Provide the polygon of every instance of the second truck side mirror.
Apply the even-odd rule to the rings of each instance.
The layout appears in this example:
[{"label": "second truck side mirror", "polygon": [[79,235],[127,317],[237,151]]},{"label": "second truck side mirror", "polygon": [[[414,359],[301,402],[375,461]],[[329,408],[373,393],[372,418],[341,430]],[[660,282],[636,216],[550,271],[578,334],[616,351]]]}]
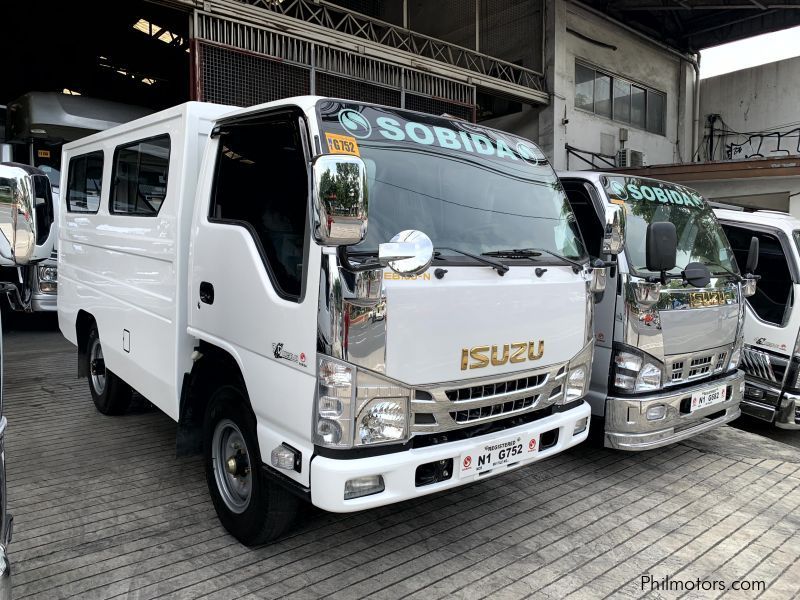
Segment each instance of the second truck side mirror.
[{"label": "second truck side mirror", "polygon": [[664,273],[674,268],[676,264],[677,246],[677,232],[674,224],[669,222],[653,222],[648,225],[646,235],[646,265],[648,270],[653,272]]},{"label": "second truck side mirror", "polygon": [[760,244],[759,240],[755,235],[751,239],[750,245],[746,261],[744,282],[743,283],[743,296],[748,297],[753,296],[756,291],[757,283],[759,276],[755,275],[759,260]]},{"label": "second truck side mirror", "polygon": [[45,174],[35,168],[15,163],[0,163],[0,255],[9,260],[16,266],[24,266],[47,258],[51,255],[54,242],[53,235],[54,209],[49,180]]},{"label": "second truck side mirror", "polygon": [[313,166],[314,189],[313,194],[313,230],[316,241],[324,246],[345,246],[357,244],[365,238],[367,230],[368,201],[366,167],[364,163],[359,157],[347,155],[322,155],[317,158]]},{"label": "second truck side mirror", "polygon": [[748,275],[754,274],[757,268],[759,260],[760,244],[759,240],[756,236],[752,236],[746,262],[745,273]]}]

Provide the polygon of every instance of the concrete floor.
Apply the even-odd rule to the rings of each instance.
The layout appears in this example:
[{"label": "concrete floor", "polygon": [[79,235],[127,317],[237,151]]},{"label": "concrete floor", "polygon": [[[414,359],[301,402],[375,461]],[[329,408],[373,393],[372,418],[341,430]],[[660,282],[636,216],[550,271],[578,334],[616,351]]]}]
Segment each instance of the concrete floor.
[{"label": "concrete floor", "polygon": [[731,587],[736,581],[763,582],[765,590],[734,593],[731,597],[792,598],[800,593],[800,450],[730,426],[658,451],[627,455],[584,445],[546,461],[455,490],[363,513],[336,516],[308,507],[288,535],[271,545],[248,550],[221,529],[210,502],[199,458],[174,458],[175,425],[169,418],[142,402],[124,417],[104,417],[94,410],[85,380],[76,380],[76,353],[53,328],[50,324],[22,323],[6,335],[6,389],[8,494],[16,525],[11,550],[15,598],[277,598],[452,598],[598,598],[602,597],[715,598],[724,591],[652,592],[642,577],[660,581],[666,576],[685,587],[699,578]]}]

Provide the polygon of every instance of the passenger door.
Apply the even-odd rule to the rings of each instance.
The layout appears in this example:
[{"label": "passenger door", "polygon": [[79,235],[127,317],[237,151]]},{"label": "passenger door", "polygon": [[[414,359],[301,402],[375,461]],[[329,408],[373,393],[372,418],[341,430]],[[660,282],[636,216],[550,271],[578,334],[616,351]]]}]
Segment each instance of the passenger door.
[{"label": "passenger door", "polygon": [[[311,243],[308,216],[310,182],[308,137],[304,116],[298,109],[287,108],[256,116],[248,115],[247,120],[220,123],[205,158],[203,172],[208,173],[200,188],[208,197],[198,205],[190,252],[189,333],[227,350],[240,366],[257,420],[260,449],[265,462],[269,462],[270,451],[285,440],[303,451],[304,462],[312,455],[311,437],[312,409],[316,378],[315,360],[318,286],[320,258],[319,247]],[[307,467],[291,475],[307,483]]]},{"label": "passenger door", "polygon": [[750,224],[723,222],[722,226],[728,238],[740,269],[744,268],[752,236],[759,238],[759,262],[755,274],[760,276],[755,294],[747,299],[744,332],[745,344],[757,347],[761,350],[786,356],[792,354],[800,323],[800,311],[797,307],[800,288],[798,284],[798,269],[789,245],[792,243],[782,231],[776,229],[760,227]]}]

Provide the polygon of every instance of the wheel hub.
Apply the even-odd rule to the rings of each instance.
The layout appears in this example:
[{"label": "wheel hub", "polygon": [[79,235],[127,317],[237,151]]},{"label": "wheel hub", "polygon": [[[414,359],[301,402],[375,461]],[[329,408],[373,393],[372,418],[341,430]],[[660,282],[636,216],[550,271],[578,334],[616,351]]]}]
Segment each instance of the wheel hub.
[{"label": "wheel hub", "polygon": [[228,509],[237,514],[244,512],[249,504],[252,491],[252,474],[248,449],[243,434],[237,425],[229,419],[222,419],[217,424],[214,431],[212,442],[212,464],[216,485],[222,499]]}]

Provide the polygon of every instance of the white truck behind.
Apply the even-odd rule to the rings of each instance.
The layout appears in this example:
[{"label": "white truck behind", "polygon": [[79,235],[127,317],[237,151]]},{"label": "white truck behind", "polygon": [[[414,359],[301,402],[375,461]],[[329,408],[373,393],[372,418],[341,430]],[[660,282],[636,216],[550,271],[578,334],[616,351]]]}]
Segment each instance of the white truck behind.
[{"label": "white truck behind", "polygon": [[755,272],[760,277],[756,293],[747,299],[742,366],[746,373],[746,387],[742,405],[742,413],[774,423],[779,428],[800,430],[800,305],[797,300],[800,296],[800,221],[787,213],[762,210],[751,212],[721,209],[715,211],[730,242],[734,253],[740,265],[746,261],[753,235],[759,240],[759,258]]},{"label": "white truck behind", "polygon": [[[591,270],[563,190],[541,151],[530,141],[465,122],[372,105],[313,97],[300,97],[240,110],[191,102],[68,144],[63,153],[59,267],[59,324],[64,335],[78,347],[80,372],[87,376],[96,407],[106,414],[123,413],[134,388],[178,423],[178,452],[203,451],[210,494],[223,525],[244,544],[258,544],[279,535],[290,522],[299,496],[329,511],[347,512],[388,504],[468,483],[551,456],[586,439],[590,409],[584,401],[592,362],[592,291],[602,284],[604,270]],[[82,202],[84,164],[103,174],[97,204]]]}]

